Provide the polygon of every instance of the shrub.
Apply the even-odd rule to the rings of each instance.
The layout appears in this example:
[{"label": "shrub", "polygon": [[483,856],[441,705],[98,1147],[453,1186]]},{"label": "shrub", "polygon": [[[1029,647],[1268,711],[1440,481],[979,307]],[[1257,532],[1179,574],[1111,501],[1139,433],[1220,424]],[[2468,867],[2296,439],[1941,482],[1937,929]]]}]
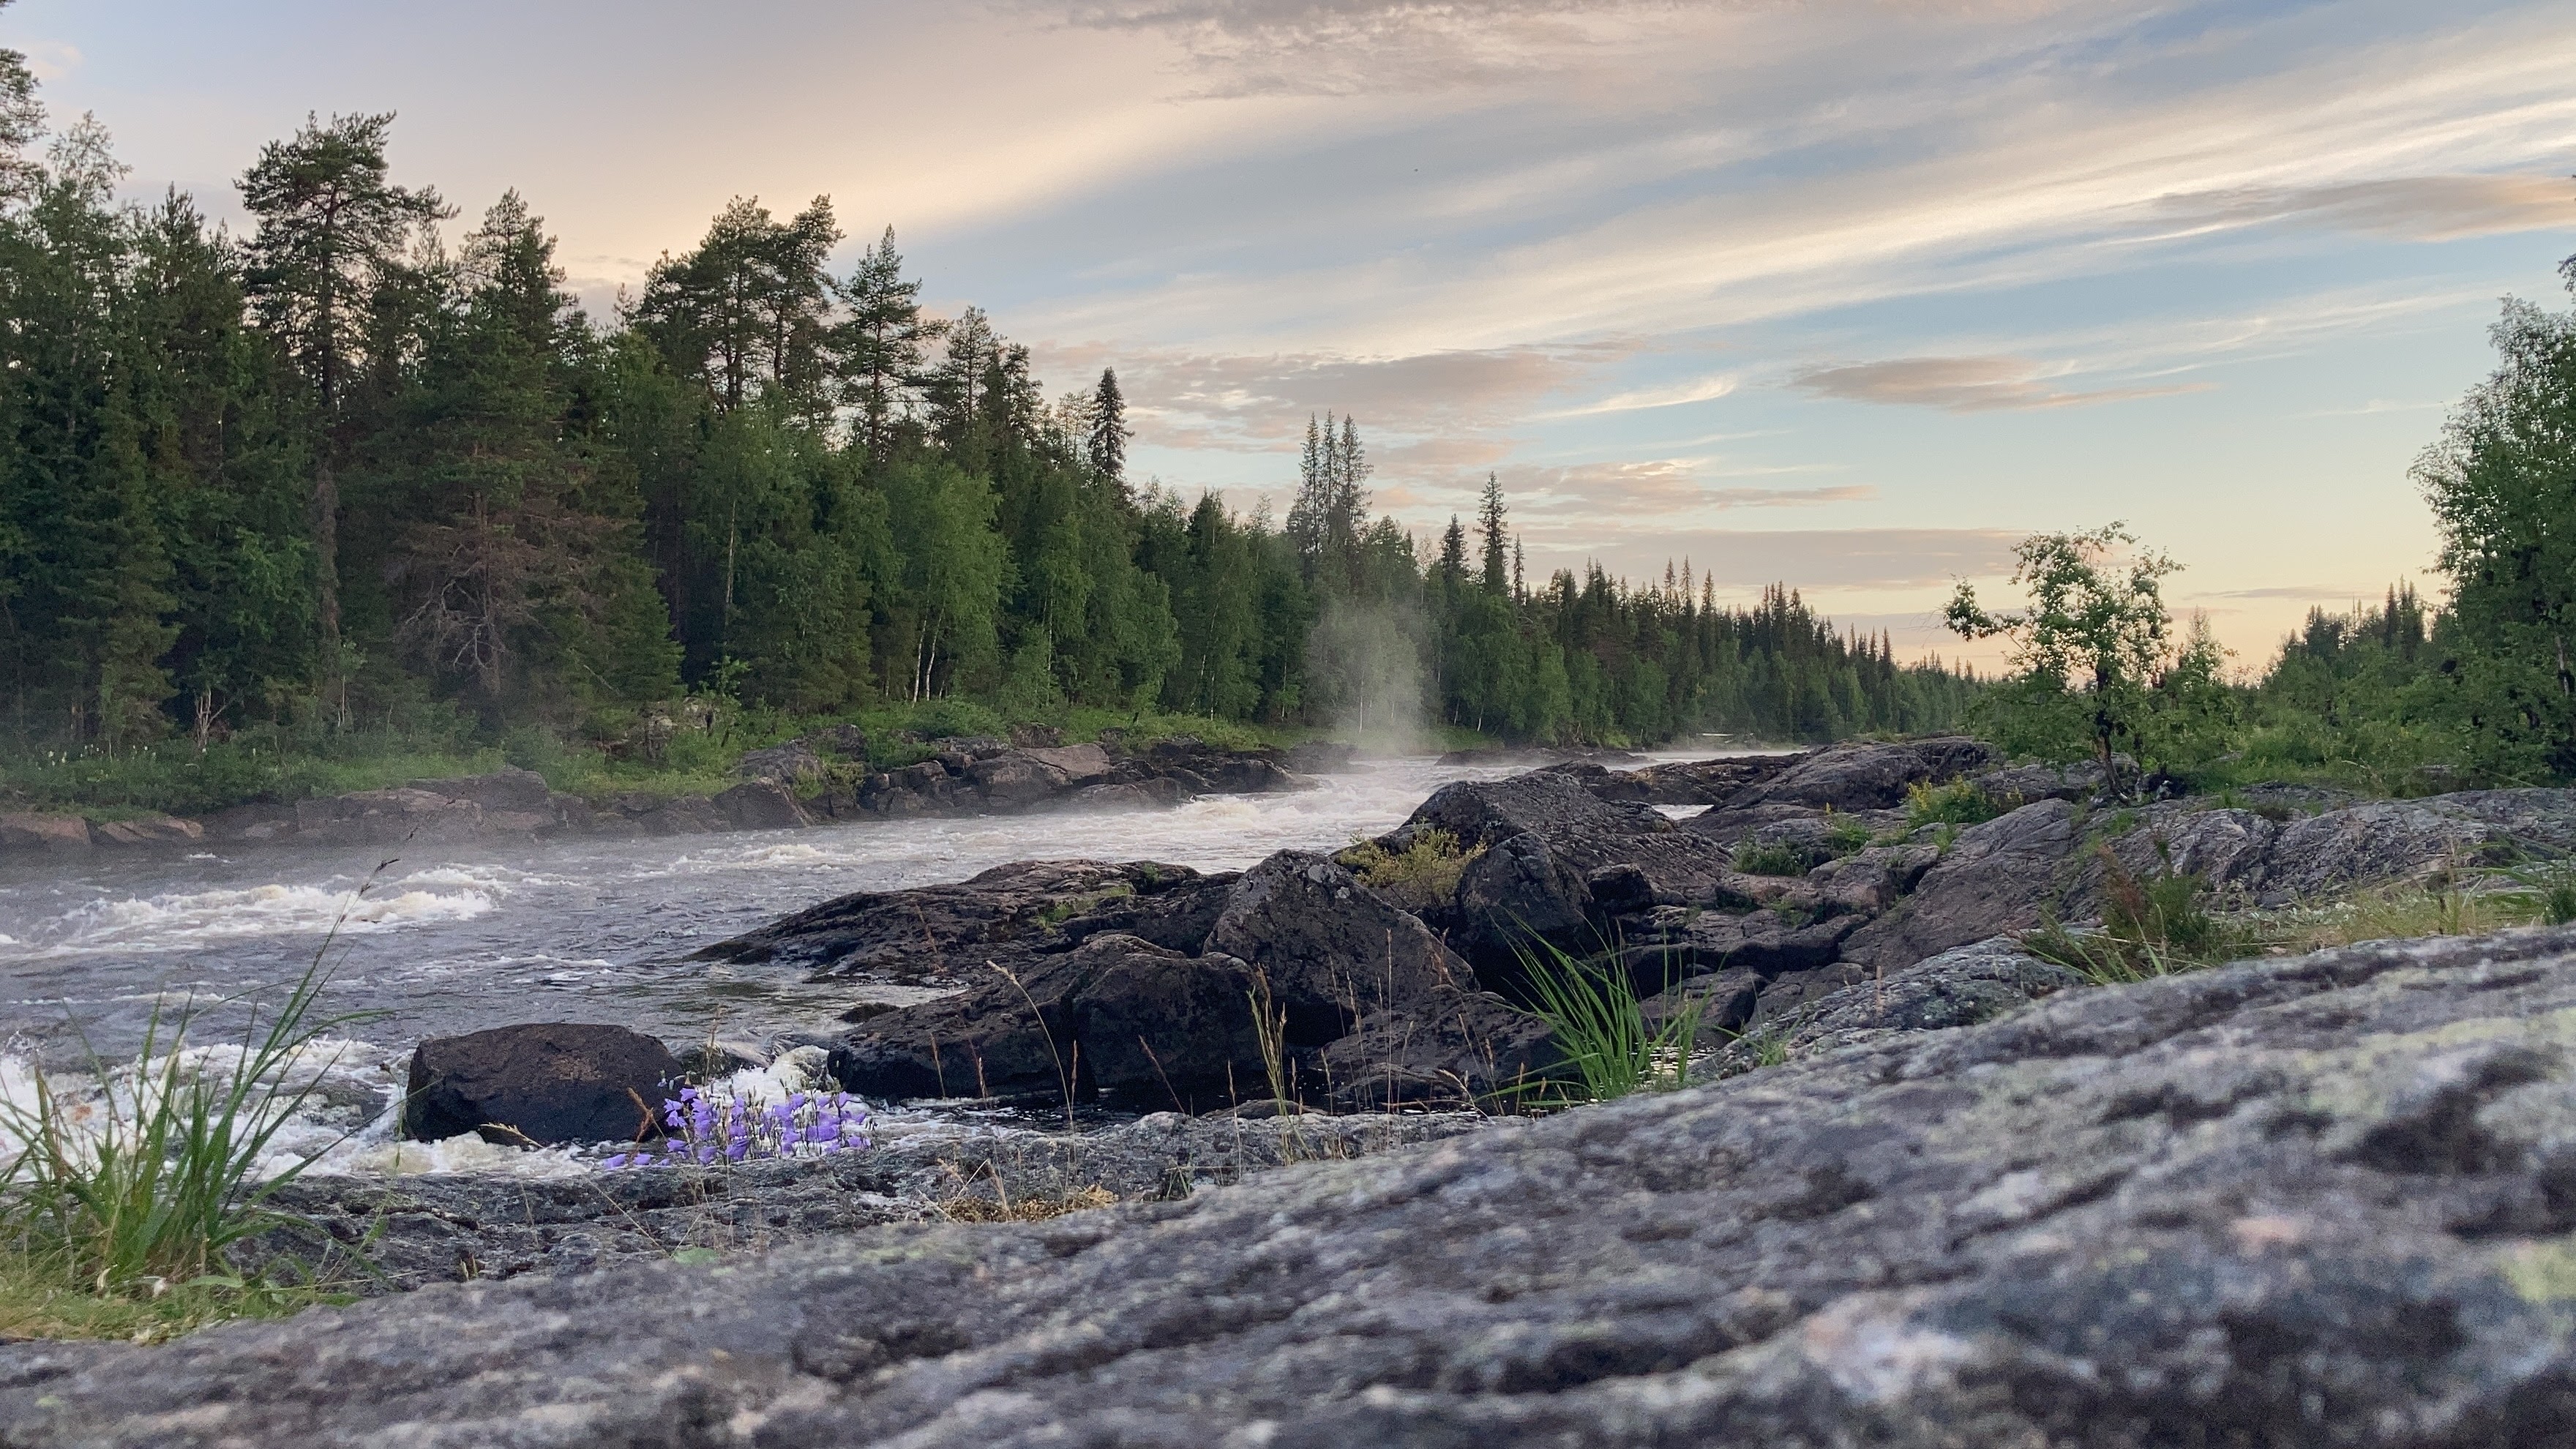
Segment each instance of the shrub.
[{"label": "shrub", "polygon": [[1418,830],[1405,850],[1391,853],[1373,841],[1360,841],[1341,853],[1336,859],[1365,883],[1407,909],[1420,910],[1448,901],[1469,864],[1484,853],[1482,847],[1462,852],[1455,834],[1433,827]]},{"label": "shrub", "polygon": [[1748,834],[1736,847],[1732,855],[1733,868],[1745,874],[1772,876],[1802,876],[1811,868],[1804,852],[1785,842],[1760,843]]},{"label": "shrub", "polygon": [[2007,808],[1971,781],[1959,780],[1946,785],[1919,783],[1909,786],[1907,798],[1907,821],[1909,829],[1938,824],[1961,826],[1979,824],[1999,817]]}]

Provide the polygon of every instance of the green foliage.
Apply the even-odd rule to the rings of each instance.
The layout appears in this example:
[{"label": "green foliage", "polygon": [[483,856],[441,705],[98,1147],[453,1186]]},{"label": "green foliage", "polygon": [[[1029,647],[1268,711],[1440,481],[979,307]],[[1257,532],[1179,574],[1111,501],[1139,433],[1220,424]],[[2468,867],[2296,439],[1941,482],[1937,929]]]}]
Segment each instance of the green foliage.
[{"label": "green foliage", "polygon": [[2057,761],[2091,754],[2116,795],[2133,785],[2123,756],[2151,767],[2188,767],[2219,752],[2233,723],[2236,702],[2220,677],[2225,657],[2201,620],[2176,637],[2160,583],[2180,567],[2114,523],[2086,533],[2034,535],[2019,546],[2011,582],[2026,589],[2029,603],[2021,612],[1989,613],[1966,582],[1959,584],[1947,609],[1948,624],[1965,639],[2010,639],[2013,675],[1981,703],[1981,723],[2008,751]]},{"label": "green foliage", "polygon": [[1918,783],[1909,786],[1907,797],[1907,825],[1910,830],[1937,824],[1956,826],[1972,825],[1997,818],[2009,807],[1988,795],[1972,781],[1958,780],[1946,785]]},{"label": "green foliage", "polygon": [[[2442,537],[2439,566],[2452,582],[2448,712],[2467,725],[2472,759],[2482,772],[2497,779],[2531,783],[2576,780],[2576,663],[2571,663],[2570,638],[2576,634],[2576,541],[2566,524],[2576,513],[2576,313],[2552,314],[2525,302],[2509,301],[2492,335],[2501,363],[2449,416],[2441,440],[2415,468]],[[2576,262],[2564,270],[2576,290]]]},{"label": "green foliage", "polygon": [[1418,830],[1402,852],[1391,852],[1375,842],[1363,839],[1335,858],[1361,880],[1408,910],[1423,910],[1450,900],[1469,865],[1485,852],[1482,846],[1463,851],[1455,835],[1432,826]]},{"label": "green foliage", "polygon": [[1785,842],[1760,843],[1748,834],[1735,848],[1732,854],[1733,869],[1745,874],[1783,877],[1804,875],[1812,868],[1805,852]]},{"label": "green foliage", "polygon": [[1532,996],[1531,1013],[1548,1025],[1555,1049],[1575,1075],[1575,1081],[1534,1086],[1543,1103],[1614,1100],[1642,1089],[1684,1086],[1704,1007],[1695,1001],[1672,1012],[1659,1025],[1650,1023],[1627,969],[1612,961],[1579,961],[1544,940],[1518,947],[1519,959]]}]

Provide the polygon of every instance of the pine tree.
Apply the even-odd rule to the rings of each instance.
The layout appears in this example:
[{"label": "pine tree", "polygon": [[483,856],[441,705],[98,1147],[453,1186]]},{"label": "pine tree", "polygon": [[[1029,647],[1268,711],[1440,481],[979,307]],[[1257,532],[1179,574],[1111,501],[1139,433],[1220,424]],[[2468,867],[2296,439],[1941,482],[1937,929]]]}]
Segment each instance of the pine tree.
[{"label": "pine tree", "polygon": [[848,278],[835,287],[846,314],[835,334],[835,358],[842,380],[844,401],[858,409],[858,433],[871,459],[881,466],[886,457],[890,428],[907,399],[922,383],[926,347],[946,333],[946,323],[923,316],[918,301],[921,282],[905,278],[890,225],[873,248],[864,253]]},{"label": "pine tree", "polygon": [[416,230],[453,214],[432,188],[408,189],[389,184],[386,145],[394,116],[388,114],[336,116],[327,127],[312,116],[291,141],[269,143],[239,182],[244,207],[258,222],[247,248],[247,287],[256,315],[304,375],[321,436],[314,458],[310,522],[315,568],[316,616],[326,677],[340,678],[339,494],[336,473],[352,440],[345,402],[353,370],[368,360],[368,328],[379,292],[403,270],[404,248]]},{"label": "pine tree", "polygon": [[1134,435],[1125,425],[1125,404],[1113,369],[1105,367],[1091,399],[1087,455],[1091,467],[1103,477],[1123,485],[1127,442]]}]

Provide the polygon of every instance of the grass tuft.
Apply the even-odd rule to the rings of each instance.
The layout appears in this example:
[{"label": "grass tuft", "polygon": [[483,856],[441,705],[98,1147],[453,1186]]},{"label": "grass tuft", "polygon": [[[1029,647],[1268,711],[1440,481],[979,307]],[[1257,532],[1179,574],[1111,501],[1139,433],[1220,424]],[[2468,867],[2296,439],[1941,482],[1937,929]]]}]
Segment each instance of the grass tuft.
[{"label": "grass tuft", "polygon": [[1483,853],[1483,847],[1462,851],[1456,836],[1433,826],[1416,831],[1410,845],[1403,852],[1391,852],[1371,840],[1359,840],[1335,858],[1356,877],[1405,909],[1420,910],[1448,902],[1469,865]]},{"label": "grass tuft", "polygon": [[1685,1086],[1689,1060],[1704,1012],[1704,1003],[1692,1002],[1667,1017],[1659,1027],[1649,1023],[1628,971],[1614,961],[1580,961],[1542,939],[1516,947],[1531,996],[1530,1011],[1549,1026],[1555,1047],[1579,1080],[1538,1083],[1539,1105],[1612,1100],[1645,1089]]}]

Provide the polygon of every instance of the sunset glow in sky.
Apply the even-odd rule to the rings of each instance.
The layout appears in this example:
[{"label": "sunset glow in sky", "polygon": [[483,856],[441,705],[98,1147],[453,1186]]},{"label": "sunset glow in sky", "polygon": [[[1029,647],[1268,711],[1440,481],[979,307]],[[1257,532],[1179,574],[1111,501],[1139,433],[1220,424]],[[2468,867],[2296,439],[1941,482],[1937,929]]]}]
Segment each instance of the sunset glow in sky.
[{"label": "sunset glow in sky", "polygon": [[1932,615],[1953,577],[1992,578],[2019,535],[2122,518],[2188,566],[2174,591],[2253,666],[2312,603],[2340,607],[2426,569],[2433,539],[2406,467],[2490,361],[2484,330],[2505,293],[2566,305],[2555,270],[2576,239],[2576,6],[2527,0],[2163,0],[1571,0],[1118,0],[1095,4],[676,3],[26,0],[0,15],[0,42],[29,52],[57,120],[94,111],[147,195],[175,184],[232,217],[231,177],[311,112],[394,110],[397,180],[436,185],[471,217],[513,185],[545,216],[578,289],[598,313],[737,194],[788,212],[827,192],[856,248],[889,224],[938,311],[982,304],[1060,392],[1115,364],[1136,413],[1135,469],[1189,495],[1216,486],[1240,509],[1285,490],[1309,411],[1355,412],[1378,460],[1378,505],[1429,532],[1498,471],[1538,567],[1596,558],[1633,575],[1688,557],[1734,599],[1784,579],[1841,620],[1938,648]]}]

